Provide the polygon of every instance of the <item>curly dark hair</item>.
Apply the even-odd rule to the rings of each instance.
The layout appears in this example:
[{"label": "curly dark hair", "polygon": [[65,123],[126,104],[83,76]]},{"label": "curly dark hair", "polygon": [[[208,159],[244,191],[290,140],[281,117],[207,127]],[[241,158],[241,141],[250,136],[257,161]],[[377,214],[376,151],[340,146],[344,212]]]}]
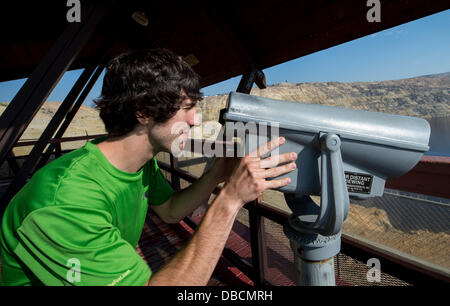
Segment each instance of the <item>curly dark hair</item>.
[{"label": "curly dark hair", "polygon": [[116,57],[109,62],[103,82],[101,97],[95,100],[96,107],[100,112],[100,116],[104,123],[109,136],[122,136],[132,131],[138,123],[136,112],[140,111],[143,116],[148,116],[158,123],[163,123],[170,119],[180,107],[182,102],[186,98],[182,93],[182,89],[195,103],[203,98],[200,88],[199,75],[180,57],[166,49],[150,49],[148,50],[140,50],[123,54]]}]

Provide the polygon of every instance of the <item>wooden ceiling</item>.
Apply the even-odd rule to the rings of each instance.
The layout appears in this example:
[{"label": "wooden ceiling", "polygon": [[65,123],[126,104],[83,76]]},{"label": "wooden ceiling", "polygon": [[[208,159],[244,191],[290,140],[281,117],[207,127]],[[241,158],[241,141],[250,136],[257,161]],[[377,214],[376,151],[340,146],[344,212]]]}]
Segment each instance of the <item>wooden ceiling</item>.
[{"label": "wooden ceiling", "polygon": [[[370,8],[365,0],[308,0],[286,1],[253,0],[243,1],[172,1],[108,0],[110,10],[69,69],[80,69],[96,60],[96,53],[105,37],[113,39],[107,52],[109,58],[131,49],[157,47],[165,47],[182,56],[194,56],[199,62],[192,67],[201,75],[202,86],[213,84],[244,73],[249,68],[263,69],[367,35],[433,14],[450,8],[450,2],[437,0],[381,0],[381,22],[368,22],[366,16]],[[64,1],[8,1],[4,2],[1,7],[0,24],[3,33],[0,42],[0,81],[12,80],[29,76],[67,26],[66,14],[69,9]],[[136,11],[144,11],[149,21],[148,26],[141,26],[130,17]]]}]

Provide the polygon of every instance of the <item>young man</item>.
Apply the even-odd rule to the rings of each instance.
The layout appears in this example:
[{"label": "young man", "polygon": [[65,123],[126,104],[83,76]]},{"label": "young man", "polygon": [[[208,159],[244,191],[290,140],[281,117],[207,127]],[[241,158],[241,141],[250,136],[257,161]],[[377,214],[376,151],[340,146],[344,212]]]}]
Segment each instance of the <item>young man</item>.
[{"label": "young man", "polygon": [[[287,184],[287,180],[265,180],[291,171],[295,154],[284,154],[262,160],[258,158],[281,144],[282,139],[275,139],[259,149],[256,157],[246,156],[241,159],[219,158],[210,170],[196,182],[182,191],[175,193],[160,172],[155,157],[158,152],[172,152],[183,148],[189,128],[200,124],[194,105],[201,99],[198,75],[180,58],[164,48],[123,54],[110,62],[103,82],[102,97],[96,102],[108,133],[107,139],[98,139],[50,163],[37,172],[8,205],[3,218],[0,240],[2,267],[2,282],[7,285],[206,285],[220,256],[238,211],[245,203],[255,199],[264,189],[280,187]],[[187,244],[170,262],[154,275],[135,250],[143,227],[149,204],[164,222],[177,223],[208,199],[215,187],[224,180],[225,186],[209,208],[198,229]],[[280,163],[288,164],[276,167]]]}]

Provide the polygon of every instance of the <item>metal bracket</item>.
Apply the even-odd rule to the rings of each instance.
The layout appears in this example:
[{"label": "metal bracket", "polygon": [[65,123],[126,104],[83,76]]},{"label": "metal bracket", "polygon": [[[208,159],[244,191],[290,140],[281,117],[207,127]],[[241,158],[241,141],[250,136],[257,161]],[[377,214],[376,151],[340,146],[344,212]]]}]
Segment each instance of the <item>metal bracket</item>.
[{"label": "metal bracket", "polygon": [[321,193],[320,208],[315,204],[309,196],[290,194],[285,194],[286,200],[293,213],[288,220],[292,228],[302,232],[306,231],[318,233],[324,236],[330,236],[338,234],[341,231],[342,225],[348,214],[349,204],[349,198],[344,174],[342,158],[340,150],[341,141],[338,135],[320,132],[319,136],[321,155]]}]

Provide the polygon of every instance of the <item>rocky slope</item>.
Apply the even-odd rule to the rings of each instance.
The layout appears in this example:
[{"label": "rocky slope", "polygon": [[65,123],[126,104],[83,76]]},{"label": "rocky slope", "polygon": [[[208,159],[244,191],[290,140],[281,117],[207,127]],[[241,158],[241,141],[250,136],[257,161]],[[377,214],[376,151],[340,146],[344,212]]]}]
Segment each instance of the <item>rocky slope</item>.
[{"label": "rocky slope", "polygon": [[[318,82],[291,84],[293,83],[281,83],[270,86],[263,90],[254,87],[250,94],[275,99],[352,108],[428,118],[450,116],[450,72],[448,73],[425,76],[407,79],[377,82],[354,82],[350,83],[330,82],[316,83]],[[80,136],[105,133],[104,126],[95,109],[83,105],[78,112],[64,136]],[[37,114],[23,135],[21,139],[37,139],[58,108],[60,102],[46,102]],[[219,111],[226,106],[227,95],[208,96],[199,103],[199,111],[201,111],[203,123],[218,121]],[[4,110],[8,103],[4,102],[0,104],[0,115]],[[208,137],[209,133],[204,133],[202,137]],[[195,130],[190,135],[197,134]]]},{"label": "rocky slope", "polygon": [[[374,111],[426,118],[450,116],[450,72],[448,73],[398,80],[375,82],[353,82],[349,83],[331,82],[319,83],[315,82],[294,84],[290,83],[279,83],[262,90],[254,87],[250,94],[275,99],[343,107]],[[225,107],[227,95],[219,95],[205,98],[200,104],[204,121],[218,120],[219,109]]]},{"label": "rocky slope", "polygon": [[[63,137],[80,136],[99,134],[105,133],[104,125],[98,115],[98,111],[93,108],[82,105],[78,112],[73,119],[72,122],[66,131]],[[54,115],[61,104],[60,102],[46,102],[40,109],[20,139],[23,141],[28,140],[34,140],[38,139]],[[16,156],[28,154],[32,147],[19,147],[14,149]],[[84,140],[70,143],[63,144],[61,148],[66,149],[78,147],[84,144]],[[2,102],[4,103],[0,103],[0,115],[4,112],[8,103]]]}]

